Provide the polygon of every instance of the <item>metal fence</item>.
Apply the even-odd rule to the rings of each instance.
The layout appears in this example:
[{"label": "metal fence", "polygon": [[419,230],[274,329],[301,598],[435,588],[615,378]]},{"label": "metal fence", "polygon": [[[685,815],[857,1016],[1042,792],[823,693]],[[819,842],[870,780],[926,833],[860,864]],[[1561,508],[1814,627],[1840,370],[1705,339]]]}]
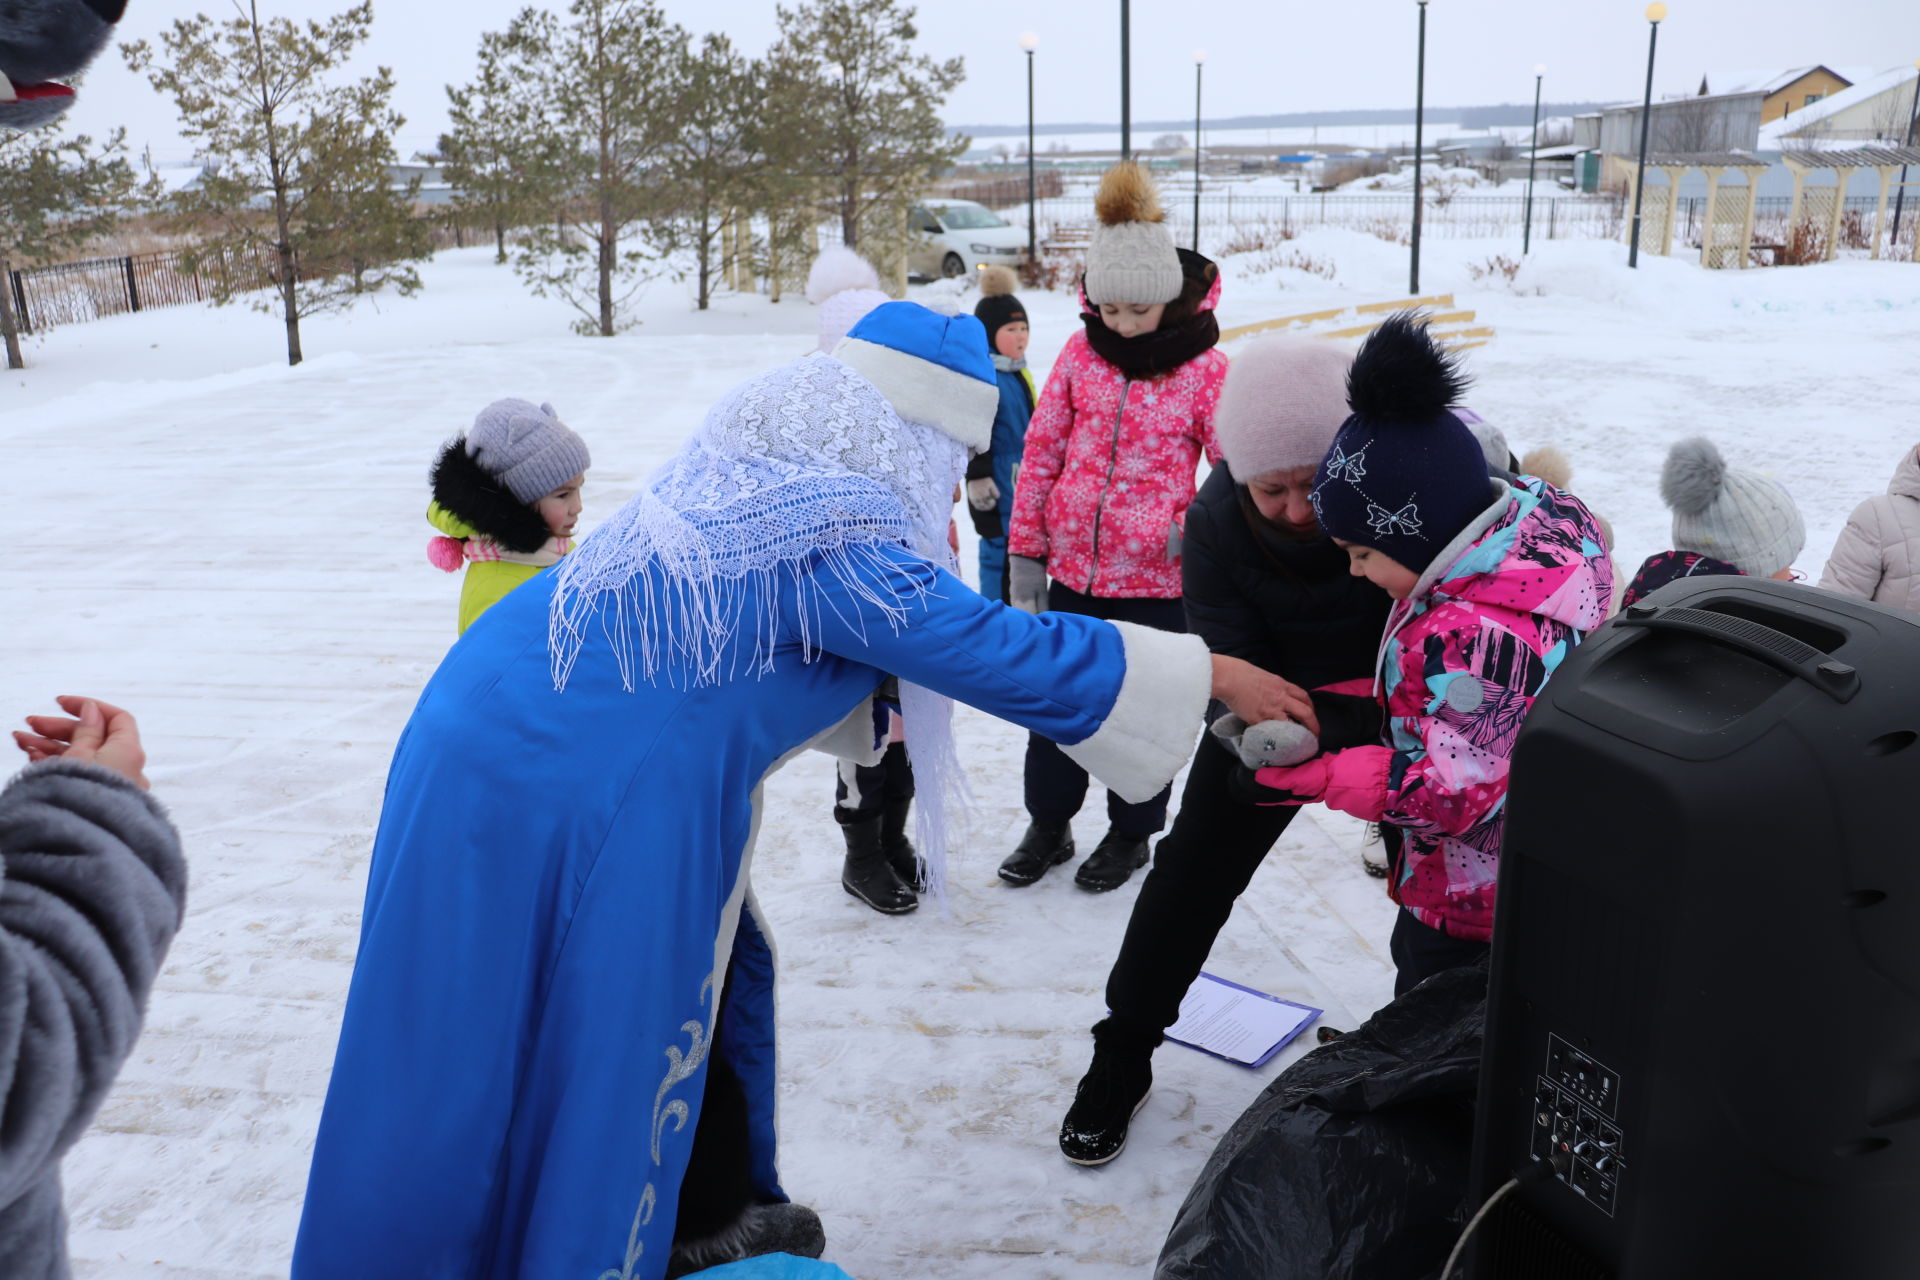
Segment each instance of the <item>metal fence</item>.
[{"label": "metal fence", "polygon": [[[1882,255],[1905,260],[1911,253],[1915,236],[1920,233],[1920,193],[1897,205],[1889,200]],[[1871,251],[1878,195],[1848,197],[1842,211],[1840,249],[1844,251]],[[1761,197],[1755,199],[1754,240],[1757,245],[1784,245],[1789,237],[1788,220],[1792,211],[1791,196]],[[1697,248],[1701,245],[1707,204],[1704,197],[1682,197],[1675,200],[1675,243]],[[1814,214],[1810,208],[1803,213],[1803,223]],[[1893,224],[1896,210],[1902,215],[1897,226]]]},{"label": "metal fence", "polygon": [[237,289],[258,288],[271,283],[272,261],[267,253],[249,261],[177,250],[80,261],[13,270],[9,280],[17,320],[23,332],[34,332],[131,312],[202,301],[218,293],[223,283]]},{"label": "metal fence", "polygon": [[[1284,236],[1313,227],[1340,227],[1403,240],[1411,230],[1412,196],[1335,194],[1249,195],[1228,192],[1200,197],[1202,249],[1230,240],[1236,229],[1278,228]],[[1527,204],[1524,196],[1429,196],[1422,209],[1423,236],[1442,238],[1492,238],[1521,233]],[[1533,235],[1543,239],[1616,238],[1624,235],[1625,200],[1616,196],[1543,194],[1533,200]],[[1064,228],[1090,225],[1094,217],[1092,197],[1060,197],[1038,201],[1036,212],[1041,234],[1051,235]],[[1193,200],[1166,195],[1167,223],[1178,243],[1190,243],[1193,227]],[[1024,225],[1025,207],[1004,210],[1009,221]]]},{"label": "metal fence", "polygon": [[[13,270],[8,281],[21,331],[43,331],[59,326],[161,307],[205,301],[223,292],[234,293],[272,286],[279,272],[275,250],[261,245],[251,254],[235,256],[200,250],[176,250],[93,259]],[[425,220],[427,246],[435,250],[491,240],[494,229],[480,220],[443,216]]]}]

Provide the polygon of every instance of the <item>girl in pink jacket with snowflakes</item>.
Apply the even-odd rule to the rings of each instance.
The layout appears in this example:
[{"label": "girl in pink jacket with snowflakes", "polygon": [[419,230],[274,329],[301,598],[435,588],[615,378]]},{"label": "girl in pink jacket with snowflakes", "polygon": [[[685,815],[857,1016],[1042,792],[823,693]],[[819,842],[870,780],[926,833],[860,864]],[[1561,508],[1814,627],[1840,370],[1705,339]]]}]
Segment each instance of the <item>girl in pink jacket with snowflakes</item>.
[{"label": "girl in pink jacket with snowflakes", "polygon": [[1455,412],[1465,380],[1416,314],[1401,313],[1382,323],[1348,371],[1350,415],[1320,466],[1311,498],[1321,530],[1348,551],[1351,572],[1376,584],[1395,600],[1379,650],[1376,690],[1387,720],[1384,742],[1328,752],[1297,765],[1257,769],[1244,797],[1260,804],[1322,803],[1383,827],[1393,854],[1388,890],[1401,909],[1390,942],[1398,996],[1440,970],[1475,962],[1491,941],[1511,755],[1524,717],[1563,658],[1609,615],[1612,566],[1599,522],[1577,498],[1535,476],[1490,475],[1480,444]]},{"label": "girl in pink jacket with snowflakes", "polygon": [[[1073,335],[1055,363],[1028,428],[1009,534],[1009,602],[1034,613],[1051,609],[1184,632],[1180,554],[1182,531],[1201,455],[1219,461],[1213,417],[1229,361],[1216,347],[1219,273],[1212,261],[1174,246],[1150,178],[1136,163],[1124,162],[1107,171],[1096,200],[1097,219],[1082,285],[1084,331]],[[1052,742],[1031,735],[1025,763],[1025,801],[1031,822],[1020,844],[998,869],[1004,882],[1024,887],[1075,855],[1070,823],[1085,799],[1089,777]],[[1141,805],[1108,794],[1109,830],[1074,878],[1079,886],[1095,893],[1115,889],[1148,861],[1148,840],[1165,825],[1169,791]]]}]

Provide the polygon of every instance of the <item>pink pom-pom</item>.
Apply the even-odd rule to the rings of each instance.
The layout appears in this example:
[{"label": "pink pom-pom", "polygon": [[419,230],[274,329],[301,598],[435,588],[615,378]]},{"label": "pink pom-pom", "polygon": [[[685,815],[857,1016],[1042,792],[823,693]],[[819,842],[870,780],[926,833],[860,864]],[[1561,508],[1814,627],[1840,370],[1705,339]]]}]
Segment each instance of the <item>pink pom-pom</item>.
[{"label": "pink pom-pom", "polygon": [[444,536],[436,536],[428,542],[427,556],[430,563],[435,567],[445,572],[451,573],[459,570],[465,563],[464,545],[461,540]]}]

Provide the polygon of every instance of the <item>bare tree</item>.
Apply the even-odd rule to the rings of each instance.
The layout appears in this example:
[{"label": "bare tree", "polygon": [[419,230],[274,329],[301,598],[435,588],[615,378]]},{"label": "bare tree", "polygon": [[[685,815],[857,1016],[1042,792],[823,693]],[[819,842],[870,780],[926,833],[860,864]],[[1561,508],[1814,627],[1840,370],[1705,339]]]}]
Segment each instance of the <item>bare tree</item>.
[{"label": "bare tree", "polygon": [[1905,145],[1912,133],[1915,115],[1915,88],[1901,85],[1881,96],[1874,108],[1872,124],[1874,139],[1894,146]]},{"label": "bare tree", "polygon": [[1185,134],[1169,132],[1161,134],[1154,138],[1151,149],[1158,151],[1172,152],[1186,149],[1189,144]]},{"label": "bare tree", "polygon": [[1653,151],[1680,154],[1697,154],[1721,151],[1726,148],[1726,120],[1714,100],[1694,97],[1656,104],[1653,109]]}]

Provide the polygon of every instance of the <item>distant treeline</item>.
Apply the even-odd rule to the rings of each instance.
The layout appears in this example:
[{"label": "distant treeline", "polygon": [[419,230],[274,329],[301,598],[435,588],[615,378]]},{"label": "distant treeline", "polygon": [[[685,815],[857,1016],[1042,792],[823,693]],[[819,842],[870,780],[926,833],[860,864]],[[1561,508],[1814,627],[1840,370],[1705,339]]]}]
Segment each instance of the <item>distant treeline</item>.
[{"label": "distant treeline", "polygon": [[[1204,122],[1207,130],[1244,130],[1268,128],[1390,125],[1414,123],[1413,108],[1402,108],[1307,112],[1220,118]],[[1468,107],[1428,107],[1426,119],[1472,128],[1531,124],[1533,108],[1531,102]],[[1118,133],[1120,125],[1116,122],[1036,123],[1035,132],[1052,135],[1080,133]],[[949,133],[977,138],[1025,136],[1025,124],[1009,125],[949,125]],[[1542,118],[1592,113],[1616,104],[1609,102],[1542,103]],[[1133,121],[1133,134],[1148,137],[1161,132],[1191,130],[1192,120]]]}]

